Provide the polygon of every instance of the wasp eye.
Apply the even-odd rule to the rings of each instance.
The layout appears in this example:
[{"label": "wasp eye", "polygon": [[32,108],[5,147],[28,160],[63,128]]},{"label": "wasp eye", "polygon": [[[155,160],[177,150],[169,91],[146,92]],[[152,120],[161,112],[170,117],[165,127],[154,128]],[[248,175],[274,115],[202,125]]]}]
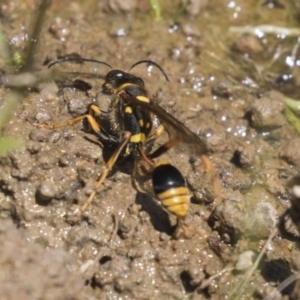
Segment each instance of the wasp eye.
[{"label": "wasp eye", "polygon": [[126,83],[126,75],[123,71],[119,70],[112,70],[107,74],[105,78],[105,82],[106,84],[110,84],[113,88],[116,88],[123,84],[125,81]]}]

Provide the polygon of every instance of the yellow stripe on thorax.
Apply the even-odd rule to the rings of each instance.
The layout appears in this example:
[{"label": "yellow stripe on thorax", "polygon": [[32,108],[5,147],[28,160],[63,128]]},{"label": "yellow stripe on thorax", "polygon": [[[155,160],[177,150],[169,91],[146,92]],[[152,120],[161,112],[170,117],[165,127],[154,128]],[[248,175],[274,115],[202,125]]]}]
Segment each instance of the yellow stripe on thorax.
[{"label": "yellow stripe on thorax", "polygon": [[141,132],[141,133],[136,134],[131,136],[130,138],[130,142],[134,143],[138,143],[139,142],[144,143],[146,139],[146,138],[145,134]]},{"label": "yellow stripe on thorax", "polygon": [[149,103],[150,101],[148,97],[146,96],[140,95],[136,97],[138,100],[144,102]]},{"label": "yellow stripe on thorax", "polygon": [[125,108],[125,113],[131,114],[133,112],[132,107],[128,106]]},{"label": "yellow stripe on thorax", "polygon": [[[127,88],[125,87],[132,86],[139,86],[131,83],[125,83],[123,84],[118,88],[118,92],[117,92],[118,94],[122,92]],[[140,95],[136,96],[136,99],[143,102],[149,103],[150,101],[148,97],[143,95]]]},{"label": "yellow stripe on thorax", "polygon": [[132,86],[135,84],[129,83],[125,83],[123,84],[118,88],[118,92],[120,92],[124,90],[127,86]]},{"label": "yellow stripe on thorax", "polygon": [[140,127],[144,127],[144,120],[142,119],[141,118],[138,122],[138,123]]}]

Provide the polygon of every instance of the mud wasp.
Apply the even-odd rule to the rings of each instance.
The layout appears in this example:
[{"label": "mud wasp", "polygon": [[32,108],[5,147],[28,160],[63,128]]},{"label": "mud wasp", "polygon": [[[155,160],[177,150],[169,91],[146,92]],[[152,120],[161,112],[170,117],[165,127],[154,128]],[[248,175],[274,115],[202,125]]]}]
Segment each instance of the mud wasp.
[{"label": "mud wasp", "polygon": [[[102,64],[112,69],[106,74],[101,93],[111,97],[111,102],[108,111],[104,111],[94,104],[90,105],[87,113],[62,124],[48,125],[34,124],[39,127],[53,129],[67,126],[71,126],[82,120],[87,120],[90,127],[103,145],[108,145],[114,149],[112,154],[106,162],[105,167],[88,199],[79,209],[79,215],[85,210],[92,201],[97,191],[119,158],[132,156],[136,165],[140,162],[148,171],[152,179],[153,191],[165,209],[176,216],[179,223],[186,218],[190,204],[189,193],[185,179],[179,170],[170,163],[161,161],[155,162],[156,159],[180,142],[186,143],[189,147],[193,148],[193,152],[200,157],[205,164],[209,165],[208,159],[205,159],[206,147],[204,142],[184,125],[160,106],[156,101],[149,98],[142,78],[133,75],[130,71],[139,64],[145,63],[157,67],[168,81],[168,77],[163,69],[155,62],[148,60],[141,60],[132,65],[128,72],[113,68],[105,62],[92,59],[65,57],[52,62],[48,65],[49,69],[56,64],[67,62],[75,62],[79,63],[90,62]],[[168,134],[168,140],[152,152],[152,146],[156,140],[165,130]],[[157,127],[153,126],[153,115],[157,117],[160,123]]]}]

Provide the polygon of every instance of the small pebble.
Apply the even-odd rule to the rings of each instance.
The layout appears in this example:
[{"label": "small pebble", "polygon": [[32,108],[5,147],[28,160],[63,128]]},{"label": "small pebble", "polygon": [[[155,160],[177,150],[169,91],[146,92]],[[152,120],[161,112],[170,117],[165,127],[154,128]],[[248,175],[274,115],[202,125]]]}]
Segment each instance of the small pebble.
[{"label": "small pebble", "polygon": [[245,251],[239,255],[238,260],[235,266],[235,269],[239,271],[245,271],[249,269],[253,264],[253,260],[255,255],[254,251],[250,250],[246,250],[248,251]]},{"label": "small pebble", "polygon": [[37,192],[37,200],[39,203],[46,204],[56,196],[57,192],[57,186],[51,181],[45,180],[47,181],[42,182],[40,186],[38,187]]},{"label": "small pebble", "polygon": [[300,150],[299,152],[300,146],[300,138],[295,138],[286,142],[282,148],[279,154],[279,157],[285,160],[289,163],[298,167],[300,166]]}]

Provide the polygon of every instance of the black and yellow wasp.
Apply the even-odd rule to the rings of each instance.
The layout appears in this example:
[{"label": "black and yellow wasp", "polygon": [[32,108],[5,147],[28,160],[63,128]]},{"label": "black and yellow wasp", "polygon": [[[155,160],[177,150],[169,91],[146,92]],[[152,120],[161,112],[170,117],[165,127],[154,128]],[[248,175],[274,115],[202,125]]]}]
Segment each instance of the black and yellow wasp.
[{"label": "black and yellow wasp", "polygon": [[[111,68],[105,77],[102,87],[102,93],[111,97],[111,102],[108,111],[103,111],[96,104],[91,104],[87,113],[65,123],[54,125],[36,125],[40,127],[52,129],[67,126],[71,126],[85,118],[93,131],[98,137],[102,145],[110,145],[114,150],[106,162],[105,167],[93,191],[87,200],[80,208],[79,215],[83,212],[92,201],[97,191],[119,158],[123,158],[129,156],[133,157],[135,162],[142,162],[152,174],[153,191],[165,209],[176,216],[178,221],[184,220],[187,215],[190,201],[188,189],[184,177],[176,167],[169,163],[155,160],[179,142],[186,143],[197,156],[205,157],[206,149],[205,143],[194,133],[160,106],[157,102],[149,98],[143,79],[130,73],[131,69],[140,64],[145,63],[153,65],[159,69],[168,81],[168,77],[162,68],[154,62],[149,60],[141,60],[134,64],[127,72],[112,68],[108,63],[92,59],[66,57],[50,63],[48,67],[65,62],[75,62],[79,63],[90,62],[99,63]],[[148,144],[153,144],[163,131],[168,132],[169,140],[153,151],[149,150]],[[154,116],[159,119],[160,125],[155,127],[152,122]]]}]

